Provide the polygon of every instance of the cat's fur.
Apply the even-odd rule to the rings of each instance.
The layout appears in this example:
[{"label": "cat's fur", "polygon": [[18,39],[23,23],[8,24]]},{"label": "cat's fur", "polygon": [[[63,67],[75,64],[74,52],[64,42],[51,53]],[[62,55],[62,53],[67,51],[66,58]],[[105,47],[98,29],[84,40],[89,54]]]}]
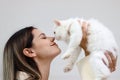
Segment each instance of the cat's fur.
[{"label": "cat's fur", "polygon": [[[106,78],[107,78],[107,76],[111,74],[110,69],[109,71],[108,67],[104,64],[106,63],[108,66],[108,61],[104,53],[105,53],[106,50],[110,51],[116,58],[118,51],[118,47],[112,32],[106,27],[101,23],[95,19],[85,20],[78,18],[72,19],[74,18],[69,18],[71,19],[63,20],[55,20],[55,27],[54,31],[55,37],[57,40],[61,40],[65,41],[68,45],[68,49],[66,51],[62,56],[63,59],[67,59],[68,58],[70,59],[64,70],[64,72],[66,72],[70,71],[73,67],[82,49],[82,47],[80,45],[82,41],[83,37],[83,33],[82,29],[84,21],[87,25],[88,24],[86,27],[87,31],[85,32],[87,33],[86,37],[87,39],[86,50],[89,51],[90,54],[82,59],[77,64],[82,80],[102,80]],[[103,61],[102,59],[104,59],[105,60],[105,63]]]}]

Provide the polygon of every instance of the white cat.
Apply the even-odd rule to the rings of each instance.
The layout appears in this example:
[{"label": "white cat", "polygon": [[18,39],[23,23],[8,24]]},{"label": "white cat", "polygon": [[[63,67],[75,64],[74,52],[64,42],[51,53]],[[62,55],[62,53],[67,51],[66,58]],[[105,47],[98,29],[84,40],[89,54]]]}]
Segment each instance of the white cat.
[{"label": "white cat", "polygon": [[[82,80],[102,80],[106,78],[111,74],[110,69],[109,71],[108,67],[104,64],[106,63],[108,66],[108,61],[104,54],[106,50],[110,51],[116,57],[118,53],[118,47],[112,32],[101,23],[95,19],[85,20],[78,18],[69,18],[71,19],[63,20],[55,20],[55,27],[54,31],[55,37],[57,40],[61,40],[65,41],[68,45],[68,49],[66,51],[62,56],[63,59],[70,59],[64,70],[64,72],[66,72],[70,71],[73,67],[75,63],[78,58],[79,55],[83,48],[86,54],[88,52],[89,54],[77,63],[78,69],[80,73]],[[105,60],[105,63],[102,61],[103,58]],[[84,42],[84,38],[86,41],[88,42]],[[83,44],[82,46],[80,45]]]}]

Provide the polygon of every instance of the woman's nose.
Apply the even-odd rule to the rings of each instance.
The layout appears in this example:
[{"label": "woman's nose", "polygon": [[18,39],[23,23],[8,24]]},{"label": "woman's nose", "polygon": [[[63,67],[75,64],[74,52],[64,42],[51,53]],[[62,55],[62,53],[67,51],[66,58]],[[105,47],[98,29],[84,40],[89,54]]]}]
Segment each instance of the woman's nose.
[{"label": "woman's nose", "polygon": [[48,37],[48,40],[49,38],[52,43],[55,39],[55,37]]}]

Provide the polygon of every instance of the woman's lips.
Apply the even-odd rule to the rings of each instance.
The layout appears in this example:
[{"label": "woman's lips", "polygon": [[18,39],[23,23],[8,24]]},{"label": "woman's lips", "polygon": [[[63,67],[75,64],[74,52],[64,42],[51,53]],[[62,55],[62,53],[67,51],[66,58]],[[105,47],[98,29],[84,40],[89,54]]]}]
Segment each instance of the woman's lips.
[{"label": "woman's lips", "polygon": [[54,42],[49,46],[57,46],[58,48],[58,45]]},{"label": "woman's lips", "polygon": [[58,45],[54,42],[49,45],[51,46]]}]

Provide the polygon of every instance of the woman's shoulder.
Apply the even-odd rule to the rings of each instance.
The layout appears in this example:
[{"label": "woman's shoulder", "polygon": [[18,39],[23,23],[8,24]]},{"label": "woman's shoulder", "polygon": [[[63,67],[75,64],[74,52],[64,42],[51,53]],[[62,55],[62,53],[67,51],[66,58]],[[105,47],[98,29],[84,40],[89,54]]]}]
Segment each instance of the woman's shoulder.
[{"label": "woman's shoulder", "polygon": [[30,77],[29,74],[28,74],[25,72],[21,71],[17,71],[16,75],[16,79],[19,80],[24,80]]}]

